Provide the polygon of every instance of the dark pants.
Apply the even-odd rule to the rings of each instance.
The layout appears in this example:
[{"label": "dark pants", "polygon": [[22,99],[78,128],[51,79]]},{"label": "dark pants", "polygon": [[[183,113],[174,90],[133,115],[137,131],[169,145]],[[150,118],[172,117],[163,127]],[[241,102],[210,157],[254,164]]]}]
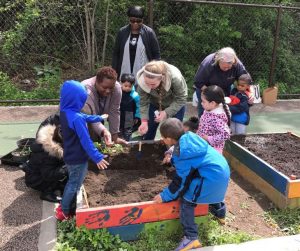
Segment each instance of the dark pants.
[{"label": "dark pants", "polygon": [[131,127],[129,128],[120,128],[120,131],[119,136],[127,141],[131,141],[132,132],[133,132],[132,128]]},{"label": "dark pants", "polygon": [[196,204],[187,201],[182,198],[180,201],[180,221],[183,227],[184,235],[187,239],[192,240],[198,239],[198,227],[196,223],[195,224],[194,211]]},{"label": "dark pants", "polygon": [[[159,125],[159,123],[156,123],[154,120],[155,116],[154,112],[156,111],[154,110],[158,110],[154,105],[150,104],[149,109],[149,113],[148,127],[148,131],[145,135],[143,139],[146,140],[152,140],[155,138],[157,129]],[[184,117],[185,111],[185,106],[184,106],[172,117],[174,117],[182,121]]]},{"label": "dark pants", "polygon": [[209,206],[209,210],[215,217],[220,218],[225,218],[226,214],[226,206],[224,202],[219,202],[221,203],[210,204]]}]

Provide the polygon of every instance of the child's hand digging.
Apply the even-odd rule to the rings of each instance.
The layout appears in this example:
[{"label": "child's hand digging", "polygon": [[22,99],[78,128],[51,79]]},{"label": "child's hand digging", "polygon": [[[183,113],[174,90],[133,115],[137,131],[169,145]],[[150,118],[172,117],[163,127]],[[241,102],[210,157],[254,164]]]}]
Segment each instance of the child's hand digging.
[{"label": "child's hand digging", "polygon": [[110,164],[104,159],[101,160],[101,161],[97,163],[97,167],[100,169],[107,169],[107,166]]},{"label": "child's hand digging", "polygon": [[166,153],[164,159],[162,160],[162,164],[167,164],[171,162],[172,155],[170,153]]},{"label": "child's hand digging", "polygon": [[155,196],[153,200],[155,203],[162,203],[162,199],[160,195],[161,194],[159,194]]}]

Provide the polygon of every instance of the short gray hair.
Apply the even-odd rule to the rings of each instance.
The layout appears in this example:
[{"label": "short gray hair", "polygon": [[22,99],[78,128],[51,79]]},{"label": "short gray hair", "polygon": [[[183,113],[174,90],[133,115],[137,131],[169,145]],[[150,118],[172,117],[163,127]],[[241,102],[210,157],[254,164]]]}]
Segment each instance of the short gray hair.
[{"label": "short gray hair", "polygon": [[235,51],[230,47],[224,47],[215,53],[215,64],[219,64],[221,62],[219,61],[226,62],[233,62],[231,63],[236,64],[238,60],[238,58]]}]

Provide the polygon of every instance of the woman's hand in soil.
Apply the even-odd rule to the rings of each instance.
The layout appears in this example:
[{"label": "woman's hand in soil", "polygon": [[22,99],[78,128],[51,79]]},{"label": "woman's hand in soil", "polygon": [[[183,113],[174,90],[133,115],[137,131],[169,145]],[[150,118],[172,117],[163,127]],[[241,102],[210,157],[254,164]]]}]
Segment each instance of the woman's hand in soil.
[{"label": "woman's hand in soil", "polygon": [[107,169],[107,166],[110,164],[104,159],[101,160],[101,161],[97,163],[97,167],[100,169]]},{"label": "woman's hand in soil", "polygon": [[155,203],[162,203],[162,199],[160,195],[161,194],[159,194],[155,196],[153,200]]},{"label": "woman's hand in soil", "polygon": [[157,117],[156,115],[155,122],[159,123],[166,119],[167,119],[167,115],[165,111],[160,111],[158,115]]},{"label": "woman's hand in soil", "polygon": [[139,134],[142,135],[146,134],[148,130],[148,122],[144,121],[141,123],[141,125],[138,129]]},{"label": "woman's hand in soil", "polygon": [[103,132],[103,137],[106,145],[109,146],[113,144],[112,139],[111,133],[106,129],[104,129]]},{"label": "woman's hand in soil", "polygon": [[128,142],[125,140],[121,138],[117,138],[115,142],[116,144],[127,145],[128,145]]}]

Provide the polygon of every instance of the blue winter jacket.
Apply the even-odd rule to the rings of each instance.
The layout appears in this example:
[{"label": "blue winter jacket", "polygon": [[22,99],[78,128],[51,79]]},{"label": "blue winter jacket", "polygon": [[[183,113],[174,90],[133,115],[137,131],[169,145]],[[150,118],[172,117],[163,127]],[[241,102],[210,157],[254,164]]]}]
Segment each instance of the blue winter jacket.
[{"label": "blue winter jacket", "polygon": [[228,185],[230,175],[230,171],[227,162],[223,156],[213,148],[204,140],[196,134],[191,132],[188,132],[180,138],[178,143],[175,145],[172,157],[172,162],[176,169],[176,173],[170,185],[162,191],[161,196],[163,202],[168,202],[182,196],[185,200],[199,204],[209,204],[223,202]]},{"label": "blue winter jacket", "polygon": [[64,156],[64,160],[66,164],[73,165],[85,163],[89,157],[96,163],[100,162],[103,158],[103,156],[95,147],[91,139],[88,131],[87,124],[88,123],[102,122],[103,120],[101,116],[95,115],[88,115],[80,113],[87,99],[87,93],[85,88],[80,82],[72,80],[68,80],[70,81],[65,81],[61,89],[60,96],[60,120],[62,132],[63,140]]},{"label": "blue winter jacket", "polygon": [[241,124],[248,125],[250,121],[249,105],[248,101],[249,99],[246,93],[240,92],[236,89],[238,88],[233,88],[231,92],[231,95],[233,95],[237,97],[240,101],[238,104],[234,105],[229,105],[229,108],[232,116],[231,117],[231,121]]}]

